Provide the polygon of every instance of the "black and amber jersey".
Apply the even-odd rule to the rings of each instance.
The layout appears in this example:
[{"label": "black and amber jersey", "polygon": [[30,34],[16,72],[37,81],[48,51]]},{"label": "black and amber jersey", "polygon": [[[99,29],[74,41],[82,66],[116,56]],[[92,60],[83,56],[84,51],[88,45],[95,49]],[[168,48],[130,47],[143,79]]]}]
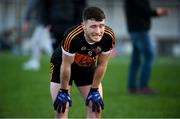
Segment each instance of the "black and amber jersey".
[{"label": "black and amber jersey", "polygon": [[69,29],[65,32],[62,44],[62,51],[66,54],[72,56],[76,55],[75,56],[75,58],[74,63],[81,67],[90,67],[95,65],[97,59],[99,54],[101,53],[105,53],[105,54],[110,52],[110,51],[114,46],[115,42],[115,38],[114,33],[111,28],[110,28],[107,26],[105,26],[105,31],[103,36],[101,40],[100,41],[93,44],[90,44],[85,40],[83,27],[81,23],[80,25],[73,27]]}]

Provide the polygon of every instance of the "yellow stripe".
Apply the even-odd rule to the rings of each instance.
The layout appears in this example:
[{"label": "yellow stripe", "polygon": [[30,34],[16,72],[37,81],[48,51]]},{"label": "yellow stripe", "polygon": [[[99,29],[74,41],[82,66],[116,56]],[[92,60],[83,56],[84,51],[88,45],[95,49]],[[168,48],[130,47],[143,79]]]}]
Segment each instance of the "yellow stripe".
[{"label": "yellow stripe", "polygon": [[106,26],[105,31],[106,31],[112,34],[112,36],[115,36],[114,33],[111,28],[107,27]]},{"label": "yellow stripe", "polygon": [[82,26],[83,25],[79,25],[79,26],[69,33],[65,40],[64,47],[67,51],[67,47],[69,43],[68,43],[71,36],[79,30]]},{"label": "yellow stripe", "polygon": [[54,68],[54,64],[52,63],[50,63],[50,80],[52,80],[52,77]]},{"label": "yellow stripe", "polygon": [[67,47],[68,52],[69,50],[71,41],[72,41],[74,37],[83,31],[83,29],[81,29],[81,30],[72,35],[70,39],[69,40]]},{"label": "yellow stripe", "polygon": [[64,45],[65,50],[68,44],[68,41],[67,38],[68,40],[71,35],[72,34],[75,32],[77,31],[75,30],[78,30],[81,25],[79,26],[69,33],[67,37],[66,38]]},{"label": "yellow stripe", "polygon": [[105,30],[105,33],[109,34],[112,38],[113,39],[115,39],[115,36],[113,32],[111,31],[113,30]]},{"label": "yellow stripe", "polygon": [[105,33],[109,34],[112,38],[112,47],[114,47],[115,43],[115,36],[113,31],[111,31],[113,30],[108,27],[105,27],[108,29],[105,29]]}]

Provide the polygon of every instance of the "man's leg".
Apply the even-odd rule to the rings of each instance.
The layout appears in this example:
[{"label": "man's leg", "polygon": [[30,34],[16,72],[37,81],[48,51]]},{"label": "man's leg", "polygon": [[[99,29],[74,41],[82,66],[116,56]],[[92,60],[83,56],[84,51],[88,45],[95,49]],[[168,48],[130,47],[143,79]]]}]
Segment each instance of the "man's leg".
[{"label": "man's leg", "polygon": [[[87,107],[87,118],[100,118],[101,116],[101,112],[97,113],[99,112],[93,112],[92,109],[92,104],[91,102],[89,107]],[[91,86],[89,85],[87,86],[82,86],[78,87],[79,90],[81,94],[84,99],[85,102],[86,100],[86,99],[90,90]],[[103,93],[102,86],[101,83],[99,87],[99,92],[102,97],[103,97]]]},{"label": "man's leg", "polygon": [[[50,91],[52,99],[53,104],[55,100],[60,89],[61,85],[58,83],[51,82],[50,85]],[[66,109],[64,113],[58,113],[56,110],[55,113],[55,118],[68,118],[68,115],[69,107],[67,104]],[[70,86],[69,89],[70,91]]]},{"label": "man's leg", "polygon": [[43,29],[41,25],[38,25],[35,29],[32,36],[30,40],[31,40],[31,56],[30,60],[23,65],[23,66],[25,70],[38,70],[40,66],[40,60],[41,54],[39,42],[40,42],[42,33],[43,33]]},{"label": "man's leg", "polygon": [[128,84],[128,89],[129,93],[136,93],[137,91],[137,86],[136,82],[137,83],[136,81],[138,77],[137,78],[138,71],[140,67],[141,63],[141,40],[140,33],[136,32],[134,32],[130,34],[131,38],[132,45],[133,49],[132,53],[130,66],[129,69]]},{"label": "man's leg", "polygon": [[144,62],[143,62],[140,80],[140,88],[142,91],[142,93],[152,94],[156,93],[151,89],[149,87],[149,82],[151,74],[152,68],[154,57],[154,52],[151,40],[149,35],[148,32],[144,32],[142,39],[143,45],[144,43],[143,47],[144,45],[143,50],[143,54]]},{"label": "man's leg", "polygon": [[41,34],[42,36],[41,43],[40,41],[41,46],[41,50],[42,48],[45,52],[46,53],[47,53],[49,57],[51,56],[53,52],[52,43],[52,38],[51,38],[49,29],[47,27],[43,27],[43,34]]}]

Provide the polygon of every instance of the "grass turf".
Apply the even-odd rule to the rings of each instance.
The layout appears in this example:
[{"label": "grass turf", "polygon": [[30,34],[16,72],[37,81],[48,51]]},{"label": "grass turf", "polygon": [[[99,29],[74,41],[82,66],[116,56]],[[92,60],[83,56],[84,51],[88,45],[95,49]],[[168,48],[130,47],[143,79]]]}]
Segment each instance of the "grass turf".
[{"label": "grass turf", "polygon": [[[180,59],[176,58],[164,57],[157,58],[153,70],[150,85],[159,91],[159,94],[155,96],[150,96],[128,95],[126,87],[128,70],[129,61],[129,57],[117,57],[110,60],[109,65],[107,72],[103,81],[105,109],[103,113],[102,117],[115,118],[126,117],[130,118],[135,117],[151,117],[149,118],[155,117],[159,118],[168,117],[180,117],[180,92],[179,94],[180,86]],[[2,53],[1,51],[0,56],[0,117],[8,117],[12,118],[17,117],[29,118],[36,117],[54,117],[54,114],[50,95],[49,90],[49,58],[43,55],[42,62],[42,66],[40,71],[24,71],[22,68],[22,64],[29,58],[26,56],[22,56],[14,55],[8,52]],[[73,86],[72,96],[73,102],[73,106],[70,110],[69,117],[75,117],[84,118],[86,115],[86,108],[84,104],[83,100],[80,95],[75,86]]]}]

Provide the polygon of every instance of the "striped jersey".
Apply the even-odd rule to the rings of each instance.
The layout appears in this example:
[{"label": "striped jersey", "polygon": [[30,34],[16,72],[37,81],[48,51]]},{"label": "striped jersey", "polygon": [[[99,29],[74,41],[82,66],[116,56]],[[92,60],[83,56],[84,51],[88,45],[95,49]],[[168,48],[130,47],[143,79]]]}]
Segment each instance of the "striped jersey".
[{"label": "striped jersey", "polygon": [[75,55],[74,63],[79,66],[82,67],[90,67],[95,66],[99,54],[104,53],[104,54],[109,53],[112,48],[114,47],[115,43],[115,37],[114,33],[110,27],[106,26],[105,27],[105,31],[103,36],[101,40],[100,41],[93,44],[90,44],[85,40],[83,27],[82,24],[81,24],[67,30],[64,35],[61,47],[62,47],[62,51],[66,54],[70,56],[72,55],[73,56]]}]

